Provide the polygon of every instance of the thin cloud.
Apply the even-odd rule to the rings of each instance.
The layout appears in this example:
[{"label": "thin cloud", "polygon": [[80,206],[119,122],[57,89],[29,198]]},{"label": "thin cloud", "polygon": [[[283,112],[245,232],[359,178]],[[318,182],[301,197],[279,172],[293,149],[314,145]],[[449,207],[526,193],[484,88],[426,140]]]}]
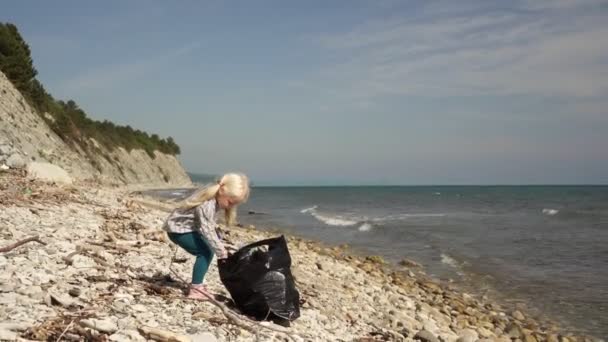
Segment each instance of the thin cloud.
[{"label": "thin cloud", "polygon": [[172,60],[191,53],[201,47],[201,42],[194,42],[174,49],[167,53],[148,58],[121,64],[110,65],[104,66],[94,69],[65,81],[61,87],[65,93],[73,93],[84,90],[108,88],[112,87],[118,84],[136,79]]},{"label": "thin cloud", "polygon": [[535,10],[558,10],[578,8],[585,7],[589,6],[589,7],[601,5],[605,5],[607,2],[604,0],[524,0],[521,7],[526,9]]},{"label": "thin cloud", "polygon": [[349,32],[322,36],[317,40],[320,47],[333,57],[339,56],[343,62],[328,65],[311,81],[332,86],[348,98],[370,98],[395,95],[451,96],[498,95],[520,95],[588,97],[608,94],[608,70],[605,66],[608,56],[608,26],[602,13],[594,10],[599,1],[561,1],[553,7],[564,11],[551,11],[523,12],[518,10],[530,5],[525,2],[513,9],[499,9],[446,15],[446,9],[442,7],[440,15],[427,8],[424,16],[406,20],[371,21],[353,29]]}]

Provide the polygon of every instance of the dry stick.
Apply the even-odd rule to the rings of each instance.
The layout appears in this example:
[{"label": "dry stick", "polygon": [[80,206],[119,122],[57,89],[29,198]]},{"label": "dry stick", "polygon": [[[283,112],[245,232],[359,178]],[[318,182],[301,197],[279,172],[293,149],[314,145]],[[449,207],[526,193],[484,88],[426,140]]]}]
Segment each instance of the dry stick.
[{"label": "dry stick", "polygon": [[80,253],[80,252],[77,247],[77,250],[67,255],[62,257],[62,259],[66,264],[71,265],[72,265],[73,261],[73,257],[78,254]]},{"label": "dry stick", "polygon": [[109,243],[99,242],[88,240],[87,239],[86,243],[96,246],[104,247],[108,249],[113,249],[124,252],[139,252],[141,251],[135,249],[124,246]]},{"label": "dry stick", "polygon": [[[290,339],[294,340],[293,335],[289,330],[276,327],[263,325],[246,317],[240,317],[210,295],[196,288],[191,288],[204,296],[214,305],[220,309],[226,318],[227,318],[231,321],[236,325],[249,331],[257,335],[257,330],[253,326],[264,328],[272,331],[281,333],[287,335]],[[175,270],[171,269],[170,270],[183,284],[187,286],[187,283]]]},{"label": "dry stick", "polygon": [[39,243],[43,245],[47,245],[46,244],[40,240],[38,235],[36,235],[17,242],[13,244],[3,247],[0,248],[0,253],[8,252],[26,243],[34,241]]},{"label": "dry stick", "polygon": [[70,328],[74,322],[73,318],[70,323],[68,325],[63,331],[59,337],[58,336],[57,342],[60,342],[62,337],[63,337],[63,336]]}]

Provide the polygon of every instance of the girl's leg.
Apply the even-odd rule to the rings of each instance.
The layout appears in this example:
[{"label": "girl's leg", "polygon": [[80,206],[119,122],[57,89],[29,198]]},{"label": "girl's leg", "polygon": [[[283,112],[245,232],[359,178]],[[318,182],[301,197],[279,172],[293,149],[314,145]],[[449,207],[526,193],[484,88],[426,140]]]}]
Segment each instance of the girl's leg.
[{"label": "girl's leg", "polygon": [[169,239],[192,255],[196,256],[196,260],[193,269],[192,284],[195,285],[203,284],[204,277],[213,258],[214,253],[208,245],[206,241],[201,237],[199,233],[193,232],[191,233],[178,234],[172,233],[168,233]]},{"label": "girl's leg", "polygon": [[192,233],[194,242],[197,247],[196,261],[195,261],[193,269],[192,284],[203,284],[204,277],[208,270],[208,268],[212,261],[214,254],[211,249],[208,245],[198,233]]}]

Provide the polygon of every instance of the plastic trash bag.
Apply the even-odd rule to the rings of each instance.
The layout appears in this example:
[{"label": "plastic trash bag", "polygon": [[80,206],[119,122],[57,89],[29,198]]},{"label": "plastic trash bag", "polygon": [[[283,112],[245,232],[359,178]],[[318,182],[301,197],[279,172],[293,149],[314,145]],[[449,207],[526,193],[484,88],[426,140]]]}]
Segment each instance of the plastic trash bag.
[{"label": "plastic trash bag", "polygon": [[284,235],[280,237],[259,241],[243,247],[227,258],[218,263],[220,279],[229,292],[236,305],[242,312],[259,320],[268,319],[273,320],[277,323],[285,325],[299,317],[299,295],[290,269],[291,259]]}]

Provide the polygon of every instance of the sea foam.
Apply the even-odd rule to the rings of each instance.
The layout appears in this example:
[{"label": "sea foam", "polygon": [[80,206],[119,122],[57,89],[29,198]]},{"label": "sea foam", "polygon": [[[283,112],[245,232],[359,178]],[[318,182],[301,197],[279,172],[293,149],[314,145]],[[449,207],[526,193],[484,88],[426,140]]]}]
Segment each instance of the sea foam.
[{"label": "sea foam", "polygon": [[543,210],[542,208],[542,213],[546,215],[552,216],[558,214],[559,212],[559,210],[553,209],[544,208]]}]

